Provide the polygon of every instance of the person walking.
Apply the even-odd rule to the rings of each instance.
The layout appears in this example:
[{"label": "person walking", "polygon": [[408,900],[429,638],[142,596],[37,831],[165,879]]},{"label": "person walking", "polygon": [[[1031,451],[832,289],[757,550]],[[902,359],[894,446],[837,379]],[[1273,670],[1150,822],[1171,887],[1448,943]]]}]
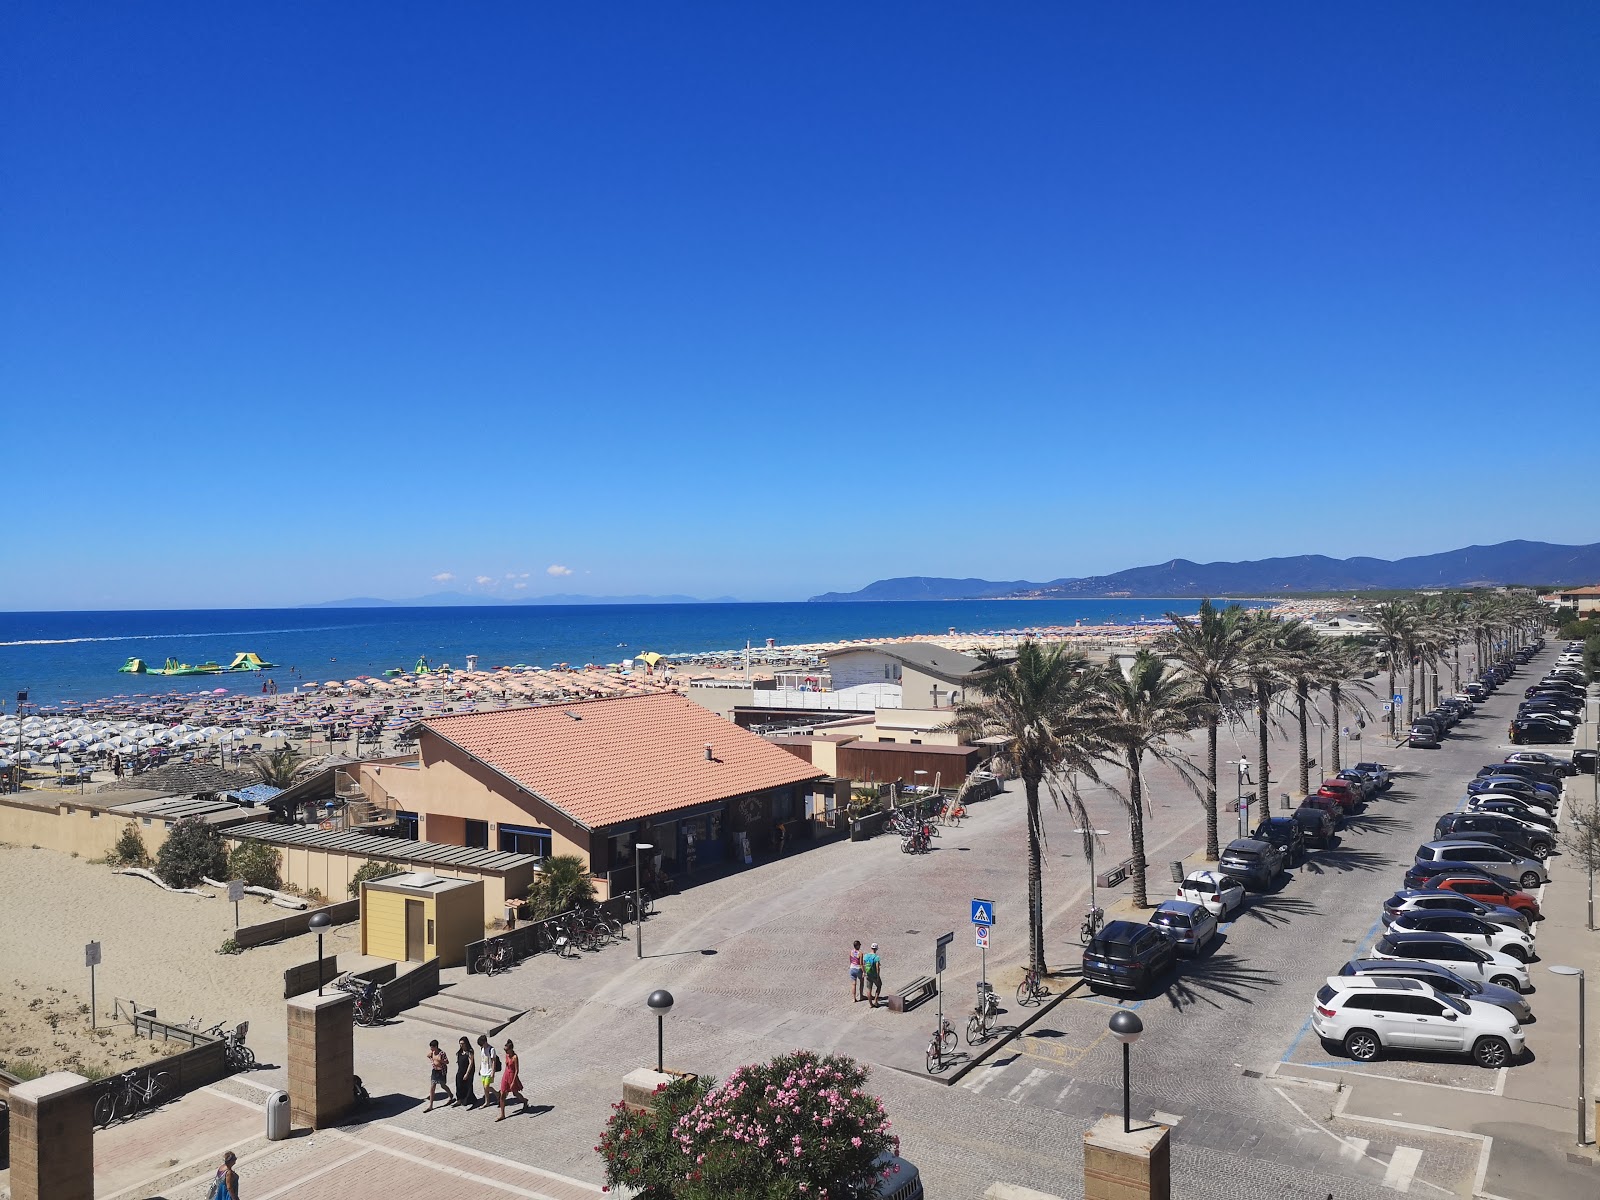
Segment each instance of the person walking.
[{"label": "person walking", "polygon": [[1240,779],[1245,783],[1249,783],[1253,784],[1251,777],[1251,763],[1249,759],[1245,757],[1241,757],[1238,761],[1238,768]]},{"label": "person walking", "polygon": [[430,1068],[430,1084],[428,1101],[424,1111],[431,1111],[434,1106],[436,1090],[442,1090],[448,1106],[454,1105],[456,1101],[450,1090],[447,1080],[448,1060],[437,1039],[430,1040],[427,1056]]},{"label": "person walking", "polygon": [[463,1036],[459,1038],[456,1056],[455,1096],[458,1102],[464,1105],[475,1105],[478,1101],[474,1086],[475,1056],[471,1043],[467,1037]]},{"label": "person walking", "polygon": [[870,1006],[874,1008],[878,1007],[881,990],[881,979],[882,959],[878,943],[872,943],[870,950],[863,958],[865,980],[868,992]]},{"label": "person walking", "polygon": [[479,1080],[482,1090],[484,1107],[494,1107],[497,1103],[497,1077],[500,1067],[499,1059],[486,1035],[480,1034],[477,1040]]},{"label": "person walking", "polygon": [[865,997],[865,983],[863,977],[864,968],[861,944],[860,940],[855,940],[849,956],[849,974],[851,979],[852,993],[852,1002],[858,1002]]},{"label": "person walking", "polygon": [[217,1170],[214,1181],[208,1195],[208,1200],[239,1200],[239,1179],[235,1170],[236,1158],[234,1152],[230,1151],[224,1155],[221,1167]]},{"label": "person walking", "polygon": [[505,1120],[505,1106],[508,1096],[515,1095],[521,1102],[525,1112],[528,1104],[520,1077],[520,1061],[514,1049],[514,1043],[508,1039],[504,1045],[504,1063],[499,1090],[499,1115],[495,1121]]}]

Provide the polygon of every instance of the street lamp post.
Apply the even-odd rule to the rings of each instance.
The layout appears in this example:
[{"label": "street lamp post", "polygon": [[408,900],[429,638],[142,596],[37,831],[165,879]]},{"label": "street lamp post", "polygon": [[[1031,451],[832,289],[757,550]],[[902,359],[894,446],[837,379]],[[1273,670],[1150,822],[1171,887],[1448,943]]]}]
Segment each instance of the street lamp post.
[{"label": "street lamp post", "polygon": [[649,995],[646,1002],[649,1009],[656,1014],[658,1021],[658,1073],[664,1073],[664,1016],[673,1007],[674,999],[670,992],[663,989],[657,989]]},{"label": "street lamp post", "polygon": [[1553,965],[1549,968],[1552,973],[1565,976],[1575,976],[1578,981],[1578,1080],[1577,1103],[1577,1139],[1580,1146],[1587,1144],[1586,1097],[1585,996],[1585,973],[1584,969],[1563,965]]},{"label": "street lamp post", "polygon": [[1123,1111],[1124,1133],[1131,1132],[1130,1073],[1130,1046],[1139,1039],[1143,1031],[1142,1021],[1133,1011],[1120,1010],[1110,1018],[1109,1027],[1114,1037],[1122,1044],[1123,1056]]},{"label": "street lamp post", "polygon": [[317,931],[318,994],[320,998],[323,994],[323,931],[331,925],[331,918],[326,910],[321,910],[311,916],[308,927]]},{"label": "street lamp post", "polygon": [[1089,828],[1075,828],[1074,832],[1084,836],[1084,843],[1089,867],[1090,889],[1090,908],[1092,913],[1096,910],[1095,853],[1094,846],[1096,837],[1107,836],[1109,831]]},{"label": "street lamp post", "polygon": [[641,869],[642,855],[653,851],[655,847],[649,843],[635,843],[634,852],[636,869],[635,908],[636,932],[636,957],[642,959],[642,896]]}]

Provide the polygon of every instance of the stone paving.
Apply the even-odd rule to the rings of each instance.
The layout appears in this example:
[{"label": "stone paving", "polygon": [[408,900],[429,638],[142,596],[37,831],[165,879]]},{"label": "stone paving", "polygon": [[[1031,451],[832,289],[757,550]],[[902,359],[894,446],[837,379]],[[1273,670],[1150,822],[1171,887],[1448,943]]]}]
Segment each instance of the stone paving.
[{"label": "stone paving", "polygon": [[[1350,1200],[1407,1192],[1471,1195],[1484,1162],[1484,1140],[1429,1129],[1451,1104],[1479,1104],[1498,1076],[1450,1061],[1393,1060],[1359,1068],[1328,1055],[1304,1030],[1316,986],[1375,937],[1375,915],[1438,814],[1460,800],[1462,782],[1498,748],[1514,699],[1508,687],[1438,751],[1380,750],[1370,729],[1365,754],[1400,766],[1396,788],[1271,894],[1254,897],[1215,948],[1154,995],[1118,1000],[1080,987],[1015,1040],[963,1075],[929,1079],[922,1066],[934,1005],[903,1015],[850,1002],[845,956],[851,937],[883,944],[888,989],[931,970],[935,935],[955,930],[946,983],[948,1014],[961,1028],[980,968],[966,906],[973,895],[995,900],[999,920],[987,967],[1009,1009],[1022,952],[1024,824],[1020,796],[1011,792],[977,806],[964,827],[944,831],[929,856],[902,855],[895,839],[820,845],[669,897],[644,928],[645,959],[623,944],[571,961],[543,955],[492,979],[445,972],[446,989],[529,1010],[495,1040],[516,1040],[537,1112],[496,1124],[487,1113],[444,1109],[421,1113],[427,1039],[456,1033],[414,1017],[357,1033],[357,1065],[377,1098],[386,1138],[427,1137],[592,1186],[601,1178],[592,1146],[627,1070],[654,1063],[656,1029],[643,1000],[654,987],[670,988],[677,1002],[665,1025],[667,1065],[719,1076],[738,1064],[801,1046],[852,1054],[873,1066],[873,1082],[932,1196],[979,1196],[996,1179],[1065,1197],[1081,1195],[1081,1132],[1121,1102],[1121,1057],[1104,1024],[1118,1006],[1137,1008],[1147,1030],[1133,1052],[1133,1113],[1173,1123],[1174,1194],[1201,1200],[1261,1196]],[[1047,808],[1047,944],[1053,967],[1073,966],[1088,876],[1065,813]],[[1176,857],[1195,867],[1203,829],[1199,805],[1171,779],[1152,771],[1153,812],[1146,824],[1152,900],[1170,894],[1163,864]],[[1405,1085],[1440,1102],[1392,1124],[1361,1102],[1371,1088]],[[1097,827],[1111,830],[1100,864],[1126,856],[1126,822],[1114,797],[1100,789],[1088,797]],[[346,1179],[346,1195],[378,1195],[363,1184],[377,1150],[317,1177]],[[1294,748],[1275,735],[1272,797],[1287,789]],[[288,1179],[302,1150],[299,1138],[269,1151]],[[1241,726],[1222,757],[1253,752],[1253,732]],[[1544,1057],[1539,1023],[1531,1031],[1536,1056]]]}]

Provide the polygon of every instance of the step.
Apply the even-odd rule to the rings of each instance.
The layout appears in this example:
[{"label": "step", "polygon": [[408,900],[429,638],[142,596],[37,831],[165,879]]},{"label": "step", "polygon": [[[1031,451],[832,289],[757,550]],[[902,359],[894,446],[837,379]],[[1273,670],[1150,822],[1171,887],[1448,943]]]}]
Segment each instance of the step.
[{"label": "step", "polygon": [[405,1019],[416,1020],[453,1027],[459,1025],[464,1033],[496,1034],[524,1014],[528,1010],[520,1009],[442,992],[422,1000],[402,1014]]}]

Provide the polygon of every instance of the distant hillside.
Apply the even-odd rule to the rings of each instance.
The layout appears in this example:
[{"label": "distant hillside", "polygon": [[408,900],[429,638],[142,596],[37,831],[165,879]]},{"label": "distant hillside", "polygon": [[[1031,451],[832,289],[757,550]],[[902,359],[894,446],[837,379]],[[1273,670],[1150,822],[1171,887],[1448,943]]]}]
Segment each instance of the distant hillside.
[{"label": "distant hillside", "polygon": [[566,595],[560,594],[529,597],[505,597],[446,592],[407,599],[395,600],[365,597],[326,601],[301,606],[307,608],[332,609],[358,608],[494,606],[577,605],[618,605],[738,603],[734,597],[720,597],[708,600],[682,595],[589,596],[576,594]]},{"label": "distant hillside", "polygon": [[913,577],[879,580],[853,593],[831,592],[811,598],[816,601],[921,600],[1001,598],[1091,598],[1121,596],[1164,597],[1485,586],[1521,583],[1582,583],[1600,580],[1600,544],[1569,546],[1519,540],[1391,561],[1362,557],[1341,560],[1318,555],[1203,564],[1181,559],[1096,577],[1064,578],[1044,583]]}]

